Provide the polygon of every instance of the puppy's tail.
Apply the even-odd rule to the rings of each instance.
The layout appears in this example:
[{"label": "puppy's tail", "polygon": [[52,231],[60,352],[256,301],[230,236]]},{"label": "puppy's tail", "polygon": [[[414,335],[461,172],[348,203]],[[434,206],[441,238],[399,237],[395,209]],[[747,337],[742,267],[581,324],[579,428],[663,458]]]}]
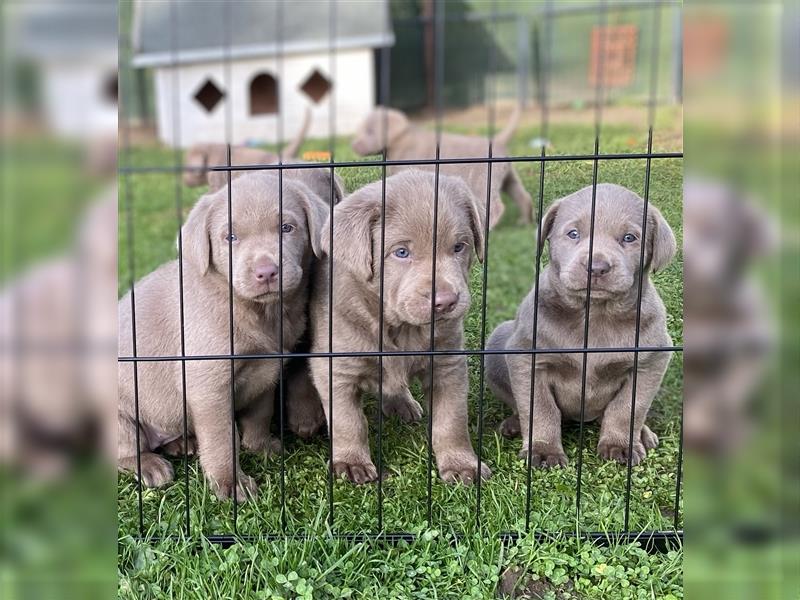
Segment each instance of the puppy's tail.
[{"label": "puppy's tail", "polygon": [[[495,395],[511,406],[514,407],[509,373],[505,354],[486,354],[485,365],[488,385]],[[487,350],[505,350],[514,329],[514,321],[505,321],[494,330],[487,343]]]},{"label": "puppy's tail", "polygon": [[306,106],[303,123],[295,138],[281,151],[281,158],[284,160],[288,158],[297,156],[300,147],[304,141],[310,125],[311,119],[311,111],[310,107]]},{"label": "puppy's tail", "polygon": [[504,129],[493,138],[493,143],[496,145],[507,145],[516,130],[518,126],[521,114],[521,110],[519,104],[517,104],[514,109],[509,120]]}]

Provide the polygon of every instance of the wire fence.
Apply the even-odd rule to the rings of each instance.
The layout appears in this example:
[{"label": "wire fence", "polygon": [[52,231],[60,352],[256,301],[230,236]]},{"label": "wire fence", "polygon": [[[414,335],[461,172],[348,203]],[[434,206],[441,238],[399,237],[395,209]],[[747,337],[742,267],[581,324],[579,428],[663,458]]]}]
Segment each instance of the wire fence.
[{"label": "wire fence", "polygon": [[[328,429],[335,419],[333,382],[337,358],[377,358],[378,370],[376,461],[379,478],[364,494],[374,494],[374,527],[347,530],[337,521],[336,514],[363,510],[365,503],[347,506],[348,496],[337,495],[332,460],[328,460],[324,494],[300,501],[317,503],[328,535],[349,540],[383,539],[390,542],[416,539],[416,522],[397,529],[395,519],[387,526],[384,472],[386,457],[385,443],[383,360],[388,357],[425,357],[428,361],[428,397],[433,395],[435,357],[468,356],[478,363],[477,438],[478,473],[485,450],[485,360],[490,354],[530,355],[533,378],[537,356],[567,353],[581,357],[581,416],[578,433],[573,528],[535,529],[532,517],[537,481],[529,452],[524,479],[524,514],[515,520],[515,527],[499,533],[503,541],[531,533],[542,537],[556,533],[581,536],[600,541],[642,541],[647,547],[664,550],[682,541],[682,438],[678,441],[671,528],[631,528],[631,500],[634,471],[631,462],[640,353],[682,353],[682,346],[640,346],[642,288],[645,266],[645,244],[641,244],[634,342],[631,346],[597,347],[589,345],[591,274],[587,278],[582,346],[565,348],[537,348],[538,313],[534,310],[531,348],[514,350],[487,349],[487,300],[490,244],[489,223],[493,164],[526,164],[538,167],[537,239],[541,239],[547,166],[554,163],[591,163],[592,199],[589,256],[594,242],[596,195],[600,164],[611,161],[644,162],[644,211],[642,215],[642,240],[646,234],[652,164],[656,162],[682,160],[682,152],[653,152],[653,133],[659,81],[661,15],[666,3],[639,3],[650,11],[650,62],[647,152],[602,153],[603,111],[607,99],[603,73],[605,52],[598,53],[594,108],[594,152],[577,154],[548,154],[545,147],[528,156],[493,156],[492,138],[496,131],[497,91],[494,68],[503,61],[495,45],[488,43],[486,104],[488,129],[486,157],[441,158],[439,145],[445,108],[444,80],[447,75],[445,29],[447,2],[435,2],[427,22],[433,24],[434,100],[437,146],[435,158],[388,160],[385,149],[379,160],[336,160],[337,86],[331,88],[327,163],[232,164],[232,62],[230,46],[233,35],[231,9],[224,12],[224,44],[220,57],[226,78],[226,122],[227,162],[207,168],[227,174],[227,217],[229,231],[232,225],[232,178],[235,172],[261,171],[277,172],[279,183],[279,215],[284,216],[283,174],[286,169],[324,169],[330,172],[330,207],[334,205],[334,171],[350,169],[378,168],[382,185],[379,246],[385,250],[386,188],[387,168],[402,166],[433,166],[436,180],[433,214],[431,297],[436,293],[436,260],[440,165],[486,165],[488,182],[484,224],[484,258],[480,275],[480,322],[477,348],[437,349],[435,343],[436,320],[431,305],[430,340],[428,350],[387,350],[381,333],[376,351],[334,351],[334,245],[348,242],[334,238],[334,210],[328,222],[330,245],[324,262],[329,274],[327,351],[283,351],[267,353],[235,353],[233,276],[228,277],[228,328],[230,333],[227,353],[188,354],[184,329],[184,200],[180,177],[187,170],[179,143],[175,145],[174,165],[141,165],[134,160],[128,122],[121,123],[121,208],[125,213],[125,238],[130,290],[131,330],[120,335],[130,335],[132,353],[118,356],[120,369],[132,369],[137,446],[140,450],[140,381],[142,365],[171,362],[180,368],[183,440],[182,485],[172,485],[172,499],[182,487],[184,521],[176,531],[147,521],[144,508],[147,492],[138,476],[135,489],[138,521],[135,537],[152,540],[175,534],[198,535],[223,544],[259,539],[294,538],[320,534],[318,529],[292,527],[288,513],[287,465],[284,362],[294,358],[328,360]],[[229,520],[217,524],[215,533],[199,531],[192,520],[207,510],[191,486],[191,459],[186,445],[191,433],[189,404],[187,400],[187,363],[228,361],[230,414],[219,416],[230,423],[230,448],[234,463],[233,481],[237,480],[236,367],[243,361],[277,361],[279,366],[277,427],[281,444],[274,501],[281,513],[277,530],[240,530],[241,510],[251,522],[254,510],[236,502],[236,485]],[[180,350],[178,354],[142,355],[137,350],[136,313],[136,266],[134,212],[136,177],[151,174],[173,175],[178,257]],[[586,494],[584,409],[591,386],[587,379],[589,355],[622,352],[632,355],[632,390],[628,456],[624,481],[622,526],[613,532],[586,528],[582,509]],[[548,136],[552,37],[549,27],[538,31],[534,78],[542,138]],[[427,475],[423,517],[428,527],[436,522],[435,505],[443,496],[435,481],[433,458],[433,401],[427,409],[425,458]],[[481,528],[489,484],[477,477],[473,487],[456,493],[456,501],[474,503],[474,526]],[[391,47],[377,50],[379,103],[391,106]],[[328,5],[329,73],[335,83],[337,64],[337,3],[333,0]],[[279,1],[275,27],[278,79],[282,81],[283,49],[283,20],[293,4]],[[384,331],[385,258],[380,252],[378,332]],[[134,97],[135,71],[129,65],[121,77],[123,102]],[[492,11],[482,19],[491,34],[503,20],[493,1]],[[609,5],[600,1],[593,12],[599,28],[607,24]],[[172,45],[174,89],[179,89],[179,50],[174,36]],[[537,291],[542,265],[544,244],[537,244],[534,268]],[[284,314],[283,269],[279,269],[279,314]],[[170,1],[170,27],[177,31],[177,0]],[[233,241],[228,237],[228,273],[233,274]],[[181,140],[180,118],[172,119],[174,140]],[[279,347],[284,348],[284,324],[281,318],[278,331]],[[531,448],[534,425],[531,409],[527,447]],[[279,110],[277,138],[283,139],[283,115]],[[327,459],[333,457],[333,436],[327,436]],[[554,7],[550,2],[543,4],[544,23]],[[279,244],[279,264],[284,264],[283,232]],[[136,458],[136,472],[142,474],[141,449]],[[175,97],[173,111],[179,115],[181,101]],[[385,11],[389,27],[388,3],[375,4]],[[532,381],[529,405],[535,401]],[[123,43],[131,44],[123,31]]]}]

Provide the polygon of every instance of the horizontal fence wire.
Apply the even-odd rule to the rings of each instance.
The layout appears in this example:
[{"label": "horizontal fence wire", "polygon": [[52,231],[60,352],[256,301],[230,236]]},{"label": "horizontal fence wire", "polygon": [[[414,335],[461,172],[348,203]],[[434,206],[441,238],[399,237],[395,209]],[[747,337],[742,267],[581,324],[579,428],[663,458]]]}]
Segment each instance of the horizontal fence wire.
[{"label": "horizontal fence wire", "polygon": [[181,165],[175,166],[134,166],[120,167],[119,172],[123,174],[148,173],[165,173],[195,171],[262,171],[330,168],[331,166],[339,168],[371,167],[457,165],[462,164],[511,163],[565,162],[619,160],[672,159],[683,159],[683,152],[648,152],[646,153],[627,153],[583,154],[527,155],[500,157],[479,157],[412,159],[348,161],[339,161],[308,163],[275,163],[207,166],[206,168]]}]

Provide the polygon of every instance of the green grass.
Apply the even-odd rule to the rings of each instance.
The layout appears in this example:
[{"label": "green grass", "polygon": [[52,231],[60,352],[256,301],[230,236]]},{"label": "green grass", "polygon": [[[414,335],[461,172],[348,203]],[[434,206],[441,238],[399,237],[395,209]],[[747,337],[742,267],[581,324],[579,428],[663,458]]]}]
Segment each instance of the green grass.
[{"label": "green grass", "polygon": [[[166,595],[166,585],[193,586],[198,595],[231,596],[235,590],[259,590],[257,597],[271,597],[266,589],[292,596],[279,576],[291,573],[315,588],[315,597],[345,596],[341,589],[360,590],[364,598],[380,588],[394,597],[436,597],[424,590],[436,588],[440,597],[492,597],[500,566],[512,565],[511,552],[526,569],[553,584],[553,595],[566,580],[585,597],[624,597],[623,589],[648,590],[645,597],[681,596],[680,559],[675,556],[648,557],[634,547],[618,546],[604,551],[561,539],[540,546],[529,540],[503,550],[491,536],[505,530],[520,531],[525,524],[526,468],[516,457],[521,441],[508,441],[494,432],[507,410],[485,391],[483,439],[478,441],[479,359],[470,358],[470,421],[474,444],[495,474],[482,488],[480,536],[476,530],[476,487],[446,486],[432,473],[432,522],[427,522],[427,453],[425,425],[408,426],[393,419],[385,420],[382,453],[391,477],[383,484],[385,531],[439,532],[462,531],[473,535],[454,548],[441,534],[413,544],[413,552],[387,546],[371,552],[368,546],[325,541],[287,541],[239,547],[225,551],[205,545],[190,552],[184,544],[139,545],[127,537],[138,533],[137,485],[130,474],[119,477],[120,593],[157,597],[155,585]],[[670,529],[673,523],[682,384],[681,356],[676,355],[651,413],[651,426],[662,442],[643,464],[632,469],[631,530]],[[183,189],[170,174],[137,174],[128,177],[134,232],[135,279],[173,257],[177,228],[176,189],[180,192],[184,215],[204,190]],[[507,202],[506,216],[490,236],[486,332],[512,316],[534,280],[535,227],[517,227],[514,204]],[[184,468],[188,468],[191,530],[195,535],[232,532],[232,502],[218,502],[208,490],[196,461],[178,460],[174,464],[179,481],[164,489],[143,491],[145,531],[154,535],[179,535],[185,526]],[[287,532],[326,533],[328,515],[326,437],[304,442],[287,435],[284,464]],[[581,531],[622,530],[626,469],[596,456],[598,425],[590,423],[585,429]],[[531,527],[542,532],[574,531],[578,427],[567,425],[563,442],[571,464],[562,470],[532,472]],[[280,459],[267,460],[244,453],[242,467],[260,482],[260,498],[238,507],[238,533],[256,535],[281,532]],[[377,524],[376,486],[357,487],[337,480],[334,491],[334,531],[375,531]],[[681,241],[682,161],[653,160],[649,200],[661,209]],[[544,205],[592,182],[592,161],[546,163]],[[654,278],[668,308],[670,333],[677,345],[682,341],[682,257]],[[617,183],[644,194],[644,160],[601,161],[597,181]],[[557,153],[591,152],[592,126],[554,126],[549,136]],[[646,145],[646,133],[631,127],[605,127],[601,152],[640,152]],[[480,348],[482,266],[476,265],[472,275],[473,305],[465,324],[467,347]],[[131,164],[168,166],[175,159],[172,150],[133,150]],[[378,167],[338,169],[349,191],[380,176]],[[130,275],[124,213],[120,217],[120,294],[129,287]],[[515,165],[534,198],[539,196],[539,164]],[[531,153],[526,142],[538,132],[524,129],[516,135],[513,153]],[[593,571],[585,552],[610,565],[618,580]],[[374,456],[377,448],[374,399],[367,399]],[[336,159],[355,159],[345,139],[336,142]],[[644,588],[634,582],[634,571],[647,564]],[[537,559],[549,555],[561,571],[548,570]],[[120,187],[120,211],[127,207],[125,181]],[[325,141],[308,142],[305,149],[325,149]],[[170,579],[166,573],[186,575],[191,583]],[[225,574],[206,578],[204,572]]]}]

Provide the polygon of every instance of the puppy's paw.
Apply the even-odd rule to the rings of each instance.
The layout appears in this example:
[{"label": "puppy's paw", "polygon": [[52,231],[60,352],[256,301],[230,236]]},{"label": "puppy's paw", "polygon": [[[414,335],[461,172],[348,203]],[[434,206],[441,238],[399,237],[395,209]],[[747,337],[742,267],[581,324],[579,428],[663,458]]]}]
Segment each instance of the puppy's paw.
[{"label": "puppy's paw", "polygon": [[[162,447],[163,452],[168,456],[175,457],[180,457],[184,456],[184,438],[181,437],[166,444]],[[197,452],[196,438],[190,436],[186,441],[186,446],[185,451],[187,456],[194,456]]]},{"label": "puppy's paw", "polygon": [[519,436],[521,432],[519,418],[518,414],[513,414],[502,421],[498,428],[500,434],[507,438],[513,438]]},{"label": "puppy's paw", "polygon": [[[624,465],[628,464],[628,447],[629,445],[627,441],[620,442],[616,440],[605,440],[601,439],[598,444],[597,450],[599,455],[606,460],[613,460]],[[631,466],[636,466],[645,458],[647,453],[645,447],[641,441],[635,440],[632,445],[631,462]]]},{"label": "puppy's paw", "polygon": [[372,462],[354,463],[339,461],[334,461],[333,466],[334,474],[338,477],[344,476],[350,481],[358,485],[376,481],[378,477],[377,469]]},{"label": "puppy's paw", "polygon": [[[239,503],[245,502],[246,500],[256,498],[258,494],[258,487],[256,481],[251,477],[240,471],[238,477],[235,483],[236,495],[236,501]],[[234,484],[231,476],[216,478],[209,476],[211,487],[218,499],[225,500],[233,498],[234,492]]]},{"label": "puppy's paw", "polygon": [[282,446],[280,439],[274,436],[270,435],[267,440],[263,447],[260,451],[263,456],[268,459],[281,454]]},{"label": "puppy's paw", "polygon": [[321,405],[318,405],[315,409],[307,411],[291,410],[288,411],[288,424],[290,431],[300,438],[307,439],[311,437],[325,425],[325,417]]},{"label": "puppy's paw", "polygon": [[[540,468],[567,467],[568,460],[560,445],[536,441],[533,445],[530,455],[531,463],[533,467]],[[520,459],[527,461],[529,452],[527,448],[523,447],[519,454]]]},{"label": "puppy's paw", "polygon": [[396,397],[385,397],[383,401],[383,412],[386,417],[396,416],[402,421],[406,423],[415,423],[420,421],[423,414],[423,410],[420,404],[410,394],[406,396]]},{"label": "puppy's paw", "polygon": [[[472,484],[478,477],[478,461],[476,456],[472,456],[459,454],[451,457],[446,457],[438,461],[439,472],[441,479],[447,483],[461,483],[467,485]],[[480,462],[480,478],[487,481],[492,475],[491,469],[485,463]]]},{"label": "puppy's paw", "polygon": [[173,481],[174,477],[173,468],[170,462],[156,454],[150,452],[141,454],[141,480],[143,485],[147,487],[161,487]]},{"label": "puppy's paw", "polygon": [[642,444],[647,451],[651,450],[656,448],[659,443],[659,439],[657,435],[645,424],[642,429],[641,436],[641,440]]}]

